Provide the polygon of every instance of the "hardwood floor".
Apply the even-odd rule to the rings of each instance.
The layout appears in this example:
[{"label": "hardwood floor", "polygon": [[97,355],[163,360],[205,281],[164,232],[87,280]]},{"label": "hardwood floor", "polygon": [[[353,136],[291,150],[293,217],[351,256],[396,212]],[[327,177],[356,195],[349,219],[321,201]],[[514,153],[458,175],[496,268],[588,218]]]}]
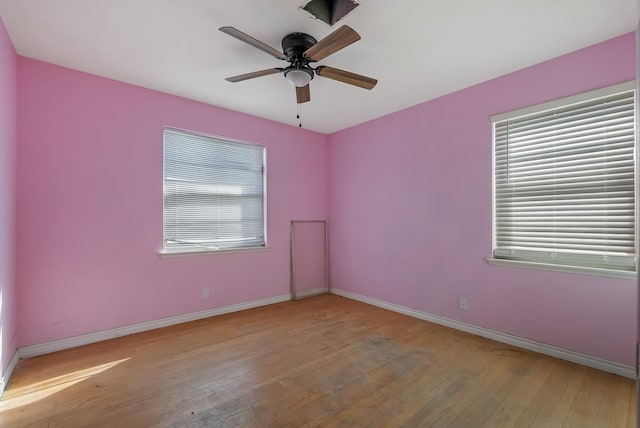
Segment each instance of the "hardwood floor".
[{"label": "hardwood floor", "polygon": [[635,381],[523,350],[332,295],[326,295],[305,300],[288,302],[142,333],[20,361],[0,404],[0,427],[274,427],[583,427],[635,427]]}]

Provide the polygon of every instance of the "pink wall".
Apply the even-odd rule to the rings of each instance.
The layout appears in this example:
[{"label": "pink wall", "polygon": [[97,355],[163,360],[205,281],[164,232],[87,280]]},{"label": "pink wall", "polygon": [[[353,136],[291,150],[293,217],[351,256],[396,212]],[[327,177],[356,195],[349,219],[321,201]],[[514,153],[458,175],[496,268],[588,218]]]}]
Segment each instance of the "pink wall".
[{"label": "pink wall", "polygon": [[[18,63],[18,221],[19,345],[24,346],[145,321],[289,293],[289,223],[291,219],[314,219],[327,217],[327,137],[323,135],[20,57]],[[267,206],[269,251],[160,258],[157,253],[162,244],[162,130],[165,125],[259,143],[267,146],[268,188]],[[211,296],[207,301],[201,298],[202,287],[210,287]]]},{"label": "pink wall", "polygon": [[17,330],[17,289],[15,281],[15,238],[14,234],[15,216],[15,167],[17,86],[16,74],[17,64],[16,53],[7,33],[4,24],[0,18],[0,374],[4,374],[7,367],[17,348],[16,334]]},{"label": "pink wall", "polygon": [[[370,297],[626,364],[633,364],[636,320],[636,281],[487,265],[485,259],[492,251],[491,220],[492,205],[491,115],[613,84],[635,79],[634,34],[629,34],[583,50],[513,73],[332,135],[329,140],[329,187],[331,270],[332,286]],[[458,310],[458,297],[466,297],[470,304],[467,312]]]}]

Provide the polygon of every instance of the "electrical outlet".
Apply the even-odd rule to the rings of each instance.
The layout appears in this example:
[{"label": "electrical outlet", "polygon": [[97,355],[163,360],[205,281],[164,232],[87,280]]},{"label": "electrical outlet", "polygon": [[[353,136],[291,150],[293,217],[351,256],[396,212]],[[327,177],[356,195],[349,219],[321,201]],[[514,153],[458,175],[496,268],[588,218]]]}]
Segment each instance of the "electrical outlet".
[{"label": "electrical outlet", "polygon": [[203,288],[202,291],[202,299],[208,299],[209,297],[209,288]]},{"label": "electrical outlet", "polygon": [[459,297],[459,309],[465,311],[467,311],[468,307],[468,302],[466,298],[461,297],[460,299]]}]

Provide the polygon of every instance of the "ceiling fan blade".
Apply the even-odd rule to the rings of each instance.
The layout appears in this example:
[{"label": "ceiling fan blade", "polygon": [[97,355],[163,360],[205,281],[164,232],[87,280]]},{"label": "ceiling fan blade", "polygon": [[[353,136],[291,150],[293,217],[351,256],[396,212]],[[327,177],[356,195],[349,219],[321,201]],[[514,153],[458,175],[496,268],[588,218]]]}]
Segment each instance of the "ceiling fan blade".
[{"label": "ceiling fan blade", "polygon": [[318,66],[315,71],[317,75],[342,82],[360,87],[366,89],[372,89],[377,84],[377,80],[369,77],[331,67],[325,66]]},{"label": "ceiling fan blade", "polygon": [[278,73],[282,72],[284,70],[281,68],[273,68],[269,69],[253,72],[235,76],[229,77],[224,80],[231,82],[238,82],[250,79]]},{"label": "ceiling fan blade", "polygon": [[304,56],[311,61],[319,61],[336,52],[357,41],[361,38],[357,32],[347,25],[343,25],[335,31],[330,34],[308,49],[304,52]]},{"label": "ceiling fan blade", "polygon": [[311,101],[310,100],[310,88],[308,83],[306,86],[302,87],[296,87],[296,95],[297,103],[299,104],[307,102]]},{"label": "ceiling fan blade", "polygon": [[286,56],[279,51],[264,43],[233,27],[226,26],[218,28],[220,31],[229,35],[254,47],[277,58],[282,60],[286,60]]}]

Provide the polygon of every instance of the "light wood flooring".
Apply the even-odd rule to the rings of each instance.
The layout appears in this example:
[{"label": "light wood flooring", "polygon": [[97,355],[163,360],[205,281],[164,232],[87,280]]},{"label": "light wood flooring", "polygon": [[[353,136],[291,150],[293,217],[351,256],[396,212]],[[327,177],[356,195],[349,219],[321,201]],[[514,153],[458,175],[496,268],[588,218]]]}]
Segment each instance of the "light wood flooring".
[{"label": "light wood flooring", "polygon": [[164,328],[20,361],[0,404],[0,426],[5,427],[361,427],[635,427],[635,384],[632,380],[508,346],[333,295],[324,295],[300,301],[293,301]]}]

